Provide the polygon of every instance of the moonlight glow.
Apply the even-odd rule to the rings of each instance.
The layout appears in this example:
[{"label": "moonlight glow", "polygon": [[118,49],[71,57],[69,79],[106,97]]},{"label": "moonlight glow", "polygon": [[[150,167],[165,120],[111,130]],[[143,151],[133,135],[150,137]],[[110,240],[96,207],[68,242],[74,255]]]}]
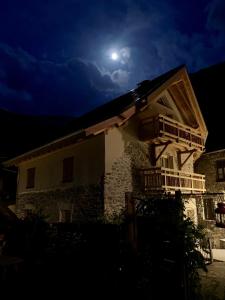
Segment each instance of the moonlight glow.
[{"label": "moonlight glow", "polygon": [[114,60],[118,60],[119,57],[117,53],[115,52],[114,51],[111,55],[111,59]]}]

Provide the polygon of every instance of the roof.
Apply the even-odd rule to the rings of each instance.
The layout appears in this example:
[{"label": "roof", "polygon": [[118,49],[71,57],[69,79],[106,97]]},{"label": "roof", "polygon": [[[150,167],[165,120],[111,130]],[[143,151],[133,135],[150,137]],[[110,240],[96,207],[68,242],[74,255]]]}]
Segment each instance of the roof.
[{"label": "roof", "polygon": [[121,113],[135,104],[137,104],[144,97],[150,94],[154,91],[171,77],[184,67],[184,65],[175,68],[167,72],[152,80],[145,80],[139,83],[137,88],[132,90],[127,93],[104,104],[87,113],[71,122],[70,129],[71,130],[75,131],[83,129],[108,119],[116,115],[120,115]]},{"label": "roof", "polygon": [[66,135],[40,147],[34,149],[16,157],[4,162],[4,166],[10,166],[15,165],[23,160],[38,156],[74,143],[88,137],[92,132],[85,130],[93,126],[102,123],[104,127],[104,125],[106,120],[111,120],[111,124],[118,124],[120,119],[128,119],[132,114],[132,112],[125,116],[121,115],[124,112],[128,110],[133,107],[138,107],[142,105],[142,100],[159,88],[162,85],[184,67],[184,64],[167,72],[152,80],[145,80],[139,83],[136,88],[121,96],[116,98],[111,101],[100,106],[78,118],[74,119],[71,123],[68,130]]},{"label": "roof", "polygon": [[213,155],[219,153],[225,152],[225,149],[221,149],[213,151],[203,153],[202,155],[206,156],[209,155]]},{"label": "roof", "polygon": [[8,223],[13,222],[18,220],[18,217],[6,206],[1,203],[0,206],[0,213],[1,225],[6,224],[10,224]]}]

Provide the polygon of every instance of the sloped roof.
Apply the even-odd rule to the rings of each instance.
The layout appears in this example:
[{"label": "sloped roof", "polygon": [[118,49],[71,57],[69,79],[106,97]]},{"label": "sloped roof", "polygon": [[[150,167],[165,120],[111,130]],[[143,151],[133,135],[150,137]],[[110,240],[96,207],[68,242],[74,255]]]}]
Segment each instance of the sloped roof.
[{"label": "sloped roof", "polygon": [[71,122],[69,130],[71,131],[75,131],[83,129],[108,119],[114,116],[119,115],[124,111],[129,108],[135,104],[138,105],[138,102],[144,97],[150,94],[154,91],[171,77],[184,67],[184,65],[175,68],[167,72],[152,80],[145,80],[139,83],[137,88],[132,90],[127,93],[104,104],[87,113],[82,116]]},{"label": "sloped roof", "polygon": [[0,204],[0,216],[1,222],[13,222],[18,220],[18,217],[6,206],[2,204]]},{"label": "sloped roof", "polygon": [[116,116],[120,116],[124,112],[130,108],[141,105],[142,105],[142,100],[159,88],[162,85],[184,67],[184,64],[167,72],[152,80],[147,80],[140,82],[136,88],[121,96],[111,101],[100,106],[78,118],[71,122],[68,130],[66,135],[40,147],[34,149],[16,157],[4,162],[4,166],[11,166],[16,164],[24,160],[44,154],[69,145],[73,144],[82,139],[87,137],[87,132],[84,130],[97,124],[105,121]]}]

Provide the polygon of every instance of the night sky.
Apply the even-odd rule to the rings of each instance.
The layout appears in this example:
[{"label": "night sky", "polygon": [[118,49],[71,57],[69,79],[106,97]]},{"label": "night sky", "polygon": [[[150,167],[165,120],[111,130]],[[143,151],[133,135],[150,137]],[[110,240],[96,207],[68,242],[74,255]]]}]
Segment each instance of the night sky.
[{"label": "night sky", "polygon": [[191,0],[187,1],[169,0],[164,1],[146,0],[135,1],[131,0],[90,1],[64,0],[8,0],[0,3],[0,108],[21,113],[32,114],[46,114],[69,115],[77,116],[135,87],[137,83],[145,79],[150,79],[181,64],[185,64],[190,72],[194,72],[200,69],[225,60],[225,0]]}]

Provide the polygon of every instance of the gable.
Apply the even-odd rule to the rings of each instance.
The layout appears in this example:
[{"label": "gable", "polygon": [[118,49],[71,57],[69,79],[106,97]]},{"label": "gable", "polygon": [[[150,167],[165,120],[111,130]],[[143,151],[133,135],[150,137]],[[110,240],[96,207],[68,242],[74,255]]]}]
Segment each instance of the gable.
[{"label": "gable", "polygon": [[178,109],[176,104],[170,94],[167,90],[165,90],[156,97],[154,101],[152,101],[150,105],[140,113],[141,118],[142,120],[146,119],[150,117],[151,118],[158,115],[163,115],[168,116],[168,117],[180,122],[184,122],[181,114]]},{"label": "gable", "polygon": [[173,76],[152,93],[147,96],[146,104],[139,113],[139,117],[142,121],[148,118],[154,117],[160,114],[167,116],[183,124],[191,127],[195,129],[202,134],[203,137],[206,138],[208,132],[195,95],[185,68],[182,68]]}]

